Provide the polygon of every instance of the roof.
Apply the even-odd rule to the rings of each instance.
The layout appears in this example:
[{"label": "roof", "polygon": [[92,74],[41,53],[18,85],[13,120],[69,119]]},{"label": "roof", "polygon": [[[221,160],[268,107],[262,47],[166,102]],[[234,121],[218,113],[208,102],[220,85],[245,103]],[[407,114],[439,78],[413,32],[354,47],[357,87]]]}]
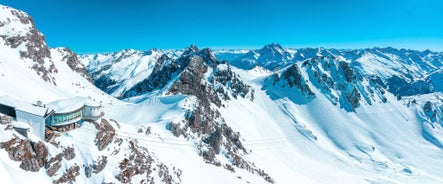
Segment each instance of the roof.
[{"label": "roof", "polygon": [[16,121],[18,122],[13,122],[12,125],[13,127],[23,129],[29,129],[31,128],[29,124],[27,123]]},{"label": "roof", "polygon": [[6,105],[7,106],[14,107],[16,111],[21,111],[33,114],[38,116],[45,117],[45,116],[48,112],[48,108],[46,108],[34,105],[30,103],[24,102],[20,100],[6,96],[0,96],[0,104]]},{"label": "roof", "polygon": [[52,102],[46,105],[50,108],[50,109],[55,111],[55,113],[67,113],[75,111],[80,109],[83,108],[84,105],[91,106],[99,106],[101,105],[93,101],[86,97],[82,97],[78,96],[76,97],[75,97],[67,99],[63,99]]}]

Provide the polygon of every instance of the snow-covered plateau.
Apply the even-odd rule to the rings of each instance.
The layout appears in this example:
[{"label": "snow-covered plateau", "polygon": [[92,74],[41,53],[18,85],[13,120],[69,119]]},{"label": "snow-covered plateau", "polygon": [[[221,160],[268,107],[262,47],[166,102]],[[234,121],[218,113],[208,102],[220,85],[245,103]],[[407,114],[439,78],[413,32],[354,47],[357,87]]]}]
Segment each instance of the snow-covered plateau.
[{"label": "snow-covered plateau", "polygon": [[228,49],[221,50],[199,49],[195,45],[179,50],[152,49],[147,51],[128,49],[113,53],[79,55],[66,48],[50,48],[28,14],[10,7],[0,5],[0,98],[44,106],[58,100],[82,97],[101,105],[104,116],[96,121],[83,121],[76,127],[60,133],[46,126],[47,136],[43,139],[35,135],[32,127],[27,137],[18,131],[36,122],[20,122],[7,107],[0,103],[0,174],[2,183],[255,183],[443,183],[443,53],[439,52],[388,48],[350,49],[303,48],[299,49],[285,48],[278,44],[270,44],[256,50]]}]

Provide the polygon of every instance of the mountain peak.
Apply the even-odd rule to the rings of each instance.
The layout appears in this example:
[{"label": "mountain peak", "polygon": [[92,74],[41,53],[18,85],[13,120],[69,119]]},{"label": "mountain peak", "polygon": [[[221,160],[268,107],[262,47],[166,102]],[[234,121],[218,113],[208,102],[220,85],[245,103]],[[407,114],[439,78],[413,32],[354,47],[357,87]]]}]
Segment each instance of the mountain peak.
[{"label": "mountain peak", "polygon": [[187,55],[198,52],[199,50],[195,44],[191,44],[188,48],[187,47],[183,53],[183,55]]},{"label": "mountain peak", "polygon": [[276,43],[270,43],[272,44],[268,44],[264,46],[261,50],[265,49],[278,50],[284,50],[284,49],[280,44]]},{"label": "mountain peak", "polygon": [[197,52],[199,49],[198,48],[195,44],[191,44],[187,49],[194,51],[192,52]]}]

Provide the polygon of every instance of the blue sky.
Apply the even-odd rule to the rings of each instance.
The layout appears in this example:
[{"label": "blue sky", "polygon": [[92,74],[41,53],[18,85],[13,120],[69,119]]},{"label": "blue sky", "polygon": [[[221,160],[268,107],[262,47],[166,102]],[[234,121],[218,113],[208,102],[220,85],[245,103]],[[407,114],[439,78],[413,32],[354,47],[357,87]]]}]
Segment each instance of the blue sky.
[{"label": "blue sky", "polygon": [[146,50],[152,48],[183,48],[193,43],[200,47],[223,48],[259,48],[268,43],[279,43],[286,47],[313,47],[358,48],[391,46],[401,48],[443,50],[443,1],[439,0],[324,0],[196,0],[61,0],[42,0],[36,1],[14,0],[0,0],[0,4],[7,5],[28,12],[35,20],[38,29],[44,33],[50,46],[55,47],[61,46],[68,47],[79,53],[109,52],[127,48]]}]

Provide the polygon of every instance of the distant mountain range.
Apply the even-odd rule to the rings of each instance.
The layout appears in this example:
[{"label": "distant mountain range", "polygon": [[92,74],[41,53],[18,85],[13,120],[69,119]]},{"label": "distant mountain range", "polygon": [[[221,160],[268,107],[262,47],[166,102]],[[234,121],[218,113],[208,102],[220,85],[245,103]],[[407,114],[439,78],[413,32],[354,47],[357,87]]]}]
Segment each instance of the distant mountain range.
[{"label": "distant mountain range", "polygon": [[[273,43],[256,50],[232,49],[217,50],[211,51],[216,58],[227,61],[231,65],[241,69],[248,70],[258,66],[270,71],[277,71],[294,64],[314,59],[330,59],[350,63],[350,67],[365,76],[371,76],[380,78],[380,85],[389,86],[388,90],[397,95],[408,95],[423,94],[437,91],[441,92],[441,81],[439,77],[442,75],[443,53],[439,52],[410,50],[390,48],[352,49],[340,49],[306,48],[297,49],[285,48],[278,44]],[[92,75],[97,86],[103,90],[117,97],[145,78],[151,73],[155,63],[159,60],[167,58],[176,59],[187,49],[179,50],[161,50],[153,49],[146,52],[131,50],[123,50],[119,52],[104,54],[96,54],[82,55],[80,59],[84,65],[88,65],[88,70]]]}]

